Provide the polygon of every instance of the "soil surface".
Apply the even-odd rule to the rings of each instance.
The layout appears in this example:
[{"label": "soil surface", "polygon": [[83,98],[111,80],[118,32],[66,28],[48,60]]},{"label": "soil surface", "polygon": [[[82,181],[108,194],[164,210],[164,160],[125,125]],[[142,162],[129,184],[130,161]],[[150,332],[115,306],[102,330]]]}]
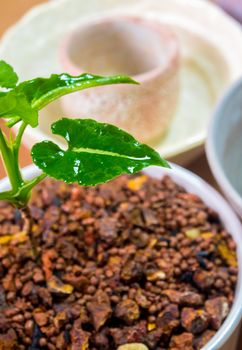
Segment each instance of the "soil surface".
[{"label": "soil surface", "polygon": [[201,349],[220,327],[227,315],[233,302],[237,274],[236,245],[224,228],[217,214],[206,206],[196,195],[188,193],[167,177],[160,181],[140,174],[134,177],[123,176],[109,183],[93,188],[87,188],[46,180],[34,191],[30,207],[33,220],[31,242],[25,232],[21,212],[1,201],[0,206],[0,350],[20,349],[39,350],[43,349],[78,350],[114,350],[125,343],[136,343],[145,344],[139,349],[172,350],[186,350]]}]

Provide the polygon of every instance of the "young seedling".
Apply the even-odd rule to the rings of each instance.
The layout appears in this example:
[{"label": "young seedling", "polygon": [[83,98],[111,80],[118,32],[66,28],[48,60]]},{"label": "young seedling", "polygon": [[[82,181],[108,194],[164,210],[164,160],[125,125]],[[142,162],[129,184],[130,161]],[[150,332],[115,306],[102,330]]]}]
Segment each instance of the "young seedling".
[{"label": "young seedling", "polygon": [[[67,148],[61,148],[51,141],[45,141],[35,144],[31,151],[33,162],[42,170],[42,174],[28,181],[23,178],[19,163],[19,150],[26,127],[38,127],[38,112],[51,102],[66,94],[88,88],[102,85],[126,83],[131,84],[138,84],[127,76],[115,76],[105,77],[89,74],[85,74],[75,77],[65,74],[54,74],[47,78],[38,78],[23,82],[18,84],[18,77],[11,66],[4,61],[0,61],[0,118],[5,118],[7,127],[11,128],[14,124],[20,124],[16,137],[10,132],[9,139],[0,128],[0,151],[3,163],[11,185],[11,190],[0,193],[0,200],[6,200],[22,210],[24,215],[29,217],[28,205],[33,187],[35,186],[47,176],[70,183],[78,183],[85,186],[91,186],[105,182],[124,173],[133,174],[147,166],[154,165],[167,167],[168,163],[155,151],[147,145],[140,143],[127,133],[112,125],[97,122],[90,119],[73,119],[63,118],[51,125],[52,133],[63,137],[67,144]],[[27,231],[31,230],[30,224]]]}]

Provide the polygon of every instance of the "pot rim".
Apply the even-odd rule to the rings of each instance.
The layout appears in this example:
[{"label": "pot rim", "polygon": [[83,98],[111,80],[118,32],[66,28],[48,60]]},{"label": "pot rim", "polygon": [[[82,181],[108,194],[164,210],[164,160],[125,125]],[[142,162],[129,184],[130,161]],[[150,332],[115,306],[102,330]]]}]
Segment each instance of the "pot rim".
[{"label": "pot rim", "polygon": [[[230,337],[235,330],[242,316],[242,302],[241,304],[242,296],[242,225],[238,218],[225,199],[211,186],[195,174],[177,165],[171,164],[172,170],[158,167],[150,167],[143,171],[148,175],[158,178],[168,175],[177,183],[182,186],[188,191],[196,194],[209,206],[218,212],[223,223],[226,228],[231,234],[237,245],[238,273],[238,282],[236,288],[235,299],[229,314],[220,328],[213,337],[202,350],[217,350],[221,348]],[[30,179],[34,176],[38,176],[41,172],[34,164],[23,168],[23,174],[26,179]],[[0,181],[0,190],[6,190],[8,186],[8,181],[6,178]]]},{"label": "pot rim", "polygon": [[208,127],[207,136],[207,140],[205,145],[206,149],[206,153],[211,170],[219,185],[222,190],[229,199],[235,203],[231,204],[241,217],[242,205],[242,198],[235,189],[230,182],[227,177],[219,159],[216,151],[215,138],[216,127],[219,123],[220,118],[224,113],[224,106],[230,104],[233,99],[234,95],[238,94],[238,90],[242,90],[242,79],[240,79],[225,91],[225,93],[222,97],[216,107]]},{"label": "pot rim", "polygon": [[134,24],[139,24],[150,29],[162,37],[169,38],[166,43],[167,51],[168,53],[165,61],[148,70],[138,74],[130,75],[135,80],[141,83],[149,81],[159,76],[162,76],[167,74],[174,69],[174,62],[179,62],[179,45],[177,37],[170,27],[165,23],[160,22],[157,20],[152,20],[140,15],[133,15],[104,15],[100,18],[96,19],[91,19],[87,21],[79,23],[75,28],[66,35],[59,45],[59,62],[64,69],[68,69],[73,74],[80,74],[82,71],[82,67],[75,64],[73,60],[70,58],[69,51],[69,47],[75,43],[75,37],[80,35],[82,29],[88,28],[92,26],[97,26],[106,23],[110,24],[115,23],[117,20],[130,22]]}]

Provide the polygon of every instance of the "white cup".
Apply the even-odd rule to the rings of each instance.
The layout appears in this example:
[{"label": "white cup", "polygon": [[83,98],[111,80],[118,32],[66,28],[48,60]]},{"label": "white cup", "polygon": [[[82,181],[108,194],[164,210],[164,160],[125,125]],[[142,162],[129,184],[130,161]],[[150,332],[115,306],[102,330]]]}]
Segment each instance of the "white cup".
[{"label": "white cup", "polygon": [[93,20],[81,25],[65,37],[60,46],[60,59],[61,69],[71,74],[76,75],[86,72],[99,75],[114,75],[125,74],[133,77],[141,85],[131,85],[123,84],[93,88],[62,97],[62,105],[64,112],[73,117],[91,117],[99,121],[113,124],[129,132],[140,141],[153,144],[165,133],[175,112],[179,93],[179,47],[177,38],[168,27],[158,22],[139,17],[121,16],[111,18],[107,17],[97,20]]}]

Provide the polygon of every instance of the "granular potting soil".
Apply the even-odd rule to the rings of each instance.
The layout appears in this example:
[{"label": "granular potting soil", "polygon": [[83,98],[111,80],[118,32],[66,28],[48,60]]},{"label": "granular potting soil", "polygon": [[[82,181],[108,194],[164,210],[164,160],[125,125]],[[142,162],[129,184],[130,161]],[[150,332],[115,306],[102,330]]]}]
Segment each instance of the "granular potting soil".
[{"label": "granular potting soil", "polygon": [[26,232],[20,232],[23,225],[20,212],[4,202],[0,203],[0,344],[1,350],[22,349],[36,350],[40,349],[103,350],[117,349],[120,345],[128,343],[142,343],[149,349],[162,350],[166,349],[179,350],[201,349],[221,326],[232,305],[237,277],[236,245],[229,233],[224,228],[216,212],[206,206],[197,195],[190,194],[166,176],[162,181],[140,174],[134,177],[123,176],[109,183],[92,188],[87,188],[46,180],[34,191],[31,206],[33,221],[31,244]]}]

